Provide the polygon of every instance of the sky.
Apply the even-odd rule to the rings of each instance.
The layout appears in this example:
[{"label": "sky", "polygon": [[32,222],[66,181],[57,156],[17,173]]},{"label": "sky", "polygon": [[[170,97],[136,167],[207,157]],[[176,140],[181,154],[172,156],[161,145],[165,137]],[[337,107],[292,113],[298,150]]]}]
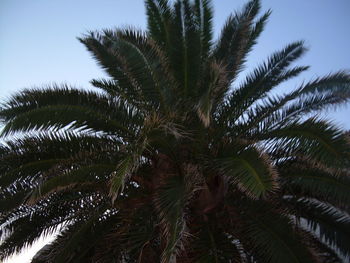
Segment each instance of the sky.
[{"label": "sky", "polygon": [[[87,89],[91,88],[89,83],[91,79],[105,76],[85,48],[75,37],[81,36],[89,30],[95,30],[132,25],[142,29],[146,29],[146,20],[143,0],[28,0],[0,0],[0,102],[24,88],[39,87],[54,83],[68,83],[73,86]],[[265,59],[273,52],[282,48],[291,42],[298,40],[304,40],[310,51],[296,64],[301,65],[310,65],[311,69],[299,77],[281,86],[279,91],[284,92],[297,87],[303,82],[341,69],[350,70],[350,4],[350,0],[262,0],[263,11],[272,8],[272,14],[266,28],[254,50],[250,55],[246,73]],[[213,0],[214,12],[214,32],[217,37],[228,15],[244,4],[246,0]],[[339,109],[336,113],[327,113],[326,117],[331,119],[341,127],[345,129],[350,129],[350,106]],[[29,263],[30,257],[25,252],[20,256],[7,262]]]}]

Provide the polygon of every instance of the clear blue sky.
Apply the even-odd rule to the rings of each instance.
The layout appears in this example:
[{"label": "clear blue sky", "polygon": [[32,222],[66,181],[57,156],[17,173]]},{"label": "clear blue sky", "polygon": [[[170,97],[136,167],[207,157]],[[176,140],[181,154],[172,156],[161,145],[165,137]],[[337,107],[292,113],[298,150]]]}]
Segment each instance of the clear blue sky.
[{"label": "clear blue sky", "polygon": [[[87,31],[118,26],[133,25],[145,29],[145,12],[142,0],[0,0],[0,101],[23,88],[37,86],[54,82],[60,83],[64,82],[85,88],[89,88],[89,80],[104,75],[81,44],[75,38]],[[287,89],[293,88],[303,81],[311,78],[341,69],[350,69],[350,0],[262,0],[264,10],[271,8],[273,12],[267,27],[254,51],[250,57],[249,68],[261,61],[274,51],[280,49],[289,42],[303,39],[311,50],[299,63],[312,66],[309,71],[296,80],[291,81],[282,88]],[[215,18],[215,34],[218,35],[220,28],[229,14],[247,1],[241,0],[214,0]],[[336,115],[329,115],[344,127],[350,130],[350,107],[340,109]]]},{"label": "clear blue sky", "polygon": [[[117,26],[134,25],[141,28],[145,28],[145,13],[143,0],[33,0],[0,0],[0,100],[25,87],[39,86],[55,82],[61,83],[66,82],[80,87],[89,88],[89,80],[93,78],[103,76],[103,72],[97,66],[85,49],[75,38],[88,30],[107,28]],[[303,39],[311,50],[299,63],[313,66],[310,70],[299,78],[288,83],[288,88],[293,88],[306,79],[341,69],[350,69],[350,15],[350,0],[262,0],[264,10],[271,8],[273,12],[266,29],[254,51],[250,57],[249,68],[265,58],[272,52],[292,41]],[[241,0],[214,0],[215,16],[215,34],[217,35],[227,16],[234,10],[247,1]],[[330,116],[349,130],[350,126],[346,118],[350,111],[350,107],[341,109],[336,115]]]}]

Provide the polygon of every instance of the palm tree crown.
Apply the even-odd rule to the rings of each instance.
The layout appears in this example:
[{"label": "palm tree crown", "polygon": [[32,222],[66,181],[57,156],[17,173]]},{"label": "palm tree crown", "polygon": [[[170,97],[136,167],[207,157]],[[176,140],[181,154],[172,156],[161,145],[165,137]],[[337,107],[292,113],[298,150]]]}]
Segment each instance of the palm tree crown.
[{"label": "palm tree crown", "polygon": [[38,252],[31,262],[160,262],[164,263],[217,262],[343,262],[350,256],[350,191],[349,162],[350,152],[349,135],[328,121],[318,117],[319,111],[334,108],[350,100],[350,75],[342,71],[304,83],[290,93],[274,95],[273,90],[281,83],[307,70],[308,66],[292,66],[293,62],[306,52],[303,42],[295,42],[274,53],[258,66],[240,84],[236,79],[243,69],[248,55],[263,30],[271,11],[259,15],[261,1],[253,0],[228,18],[218,39],[213,41],[211,0],[177,0],[170,4],[168,0],[145,0],[149,28],[145,32],[131,28],[91,32],[79,38],[110,78],[91,80],[94,90],[80,90],[67,85],[28,89],[14,95],[1,105],[0,118],[3,124],[2,136],[11,135],[0,148],[0,259],[5,258],[31,244],[40,236],[59,231],[57,238]]}]

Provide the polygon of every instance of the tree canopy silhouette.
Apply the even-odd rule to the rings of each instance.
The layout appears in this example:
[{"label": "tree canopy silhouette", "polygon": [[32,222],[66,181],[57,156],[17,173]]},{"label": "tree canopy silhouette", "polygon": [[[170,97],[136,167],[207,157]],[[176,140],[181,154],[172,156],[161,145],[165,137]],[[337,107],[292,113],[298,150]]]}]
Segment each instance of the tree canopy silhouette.
[{"label": "tree canopy silhouette", "polygon": [[212,8],[210,0],[145,0],[149,28],[145,31],[128,28],[91,32],[79,38],[97,62],[108,74],[109,78],[92,80],[91,84],[98,89],[80,90],[68,85],[26,89],[14,95],[2,104],[0,113],[5,141],[0,148],[0,258],[4,259],[30,245],[41,236],[59,231],[57,238],[38,252],[31,262],[159,262],[163,263],[218,262],[276,263],[303,262],[341,262],[350,256],[350,192],[349,162],[350,152],[349,135],[329,121],[318,117],[321,111],[335,108],[350,100],[350,74],[341,71],[303,83],[291,92],[278,95],[273,92],[278,85],[306,71],[309,67],[291,65],[307,51],[301,41],[294,42],[274,53],[238,82],[237,77],[243,70],[249,53],[256,43],[270,15],[270,10],[260,15],[260,1],[252,0],[228,18],[218,39],[213,39]]}]

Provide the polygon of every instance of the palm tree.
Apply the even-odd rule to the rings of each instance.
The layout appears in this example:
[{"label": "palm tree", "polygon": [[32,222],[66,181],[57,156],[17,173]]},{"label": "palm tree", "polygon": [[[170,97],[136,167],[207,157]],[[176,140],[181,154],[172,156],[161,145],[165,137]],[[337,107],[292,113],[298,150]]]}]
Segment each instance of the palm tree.
[{"label": "palm tree", "polygon": [[320,111],[337,107],[350,100],[350,75],[342,71],[306,82],[290,93],[276,95],[273,90],[281,83],[307,70],[306,66],[290,66],[307,51],[301,42],[294,42],[275,53],[238,83],[237,77],[243,69],[248,55],[263,30],[271,11],[259,16],[260,0],[250,0],[241,10],[229,16],[218,39],[214,41],[212,31],[212,9],[210,0],[178,0],[171,4],[166,0],[146,0],[148,27],[146,32],[131,28],[91,32],[80,39],[110,78],[91,80],[94,90],[80,90],[66,85],[24,90],[8,99],[1,107],[0,116],[3,125],[2,136],[9,136],[0,148],[0,237],[0,258],[4,259],[30,245],[41,236],[59,231],[57,238],[38,252],[31,262],[169,262],[173,263],[208,262],[345,262],[350,256],[350,172],[350,152],[349,135],[327,120],[318,117]]}]

